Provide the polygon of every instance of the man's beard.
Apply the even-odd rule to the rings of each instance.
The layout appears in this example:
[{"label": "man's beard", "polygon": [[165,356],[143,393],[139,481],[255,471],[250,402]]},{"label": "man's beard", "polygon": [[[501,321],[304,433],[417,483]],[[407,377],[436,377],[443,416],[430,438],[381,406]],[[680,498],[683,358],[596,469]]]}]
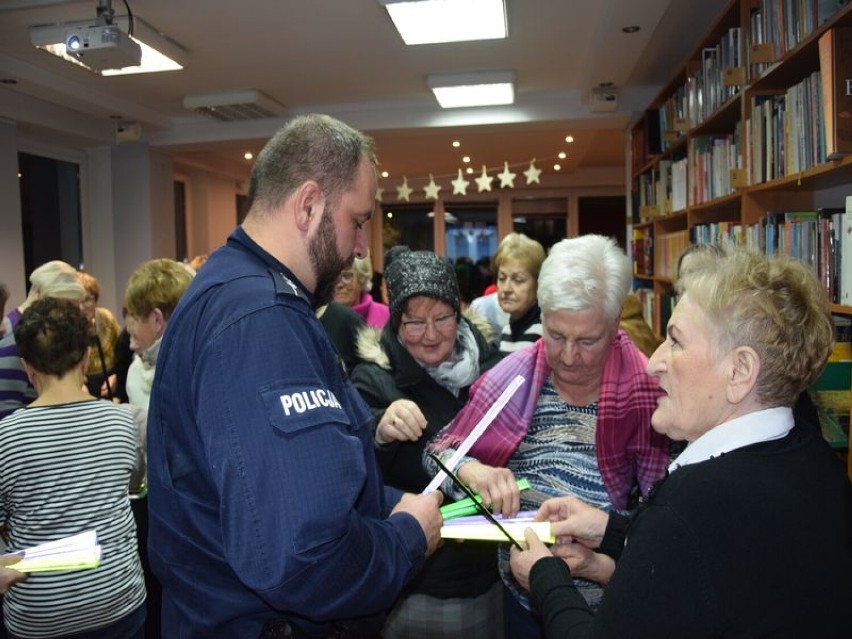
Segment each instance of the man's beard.
[{"label": "man's beard", "polygon": [[317,307],[328,303],[333,297],[336,282],[341,272],[352,263],[353,257],[344,258],[338,251],[336,243],[336,234],[331,212],[327,205],[323,211],[321,221],[316,233],[309,243],[309,254],[316,279],[314,294],[315,303]]}]

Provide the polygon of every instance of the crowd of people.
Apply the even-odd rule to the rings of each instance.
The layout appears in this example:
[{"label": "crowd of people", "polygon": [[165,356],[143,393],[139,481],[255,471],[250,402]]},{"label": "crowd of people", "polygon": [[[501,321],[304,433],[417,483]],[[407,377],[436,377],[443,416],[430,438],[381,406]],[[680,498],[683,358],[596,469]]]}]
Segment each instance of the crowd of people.
[{"label": "crowd of people", "polygon": [[[350,638],[481,638],[847,636],[852,621],[852,485],[803,399],[825,364],[834,338],[828,304],[810,270],[794,261],[732,249],[692,250],[676,281],[679,298],[662,343],[634,312],[631,260],[612,238],[589,234],[545,246],[519,232],[506,235],[489,266],[495,290],[483,290],[488,268],[450,261],[432,252],[394,246],[374,265],[364,229],[375,208],[377,158],[370,138],[332,117],[306,114],[282,127],[258,156],[250,179],[247,216],[219,249],[188,264],[156,258],[137,266],[126,285],[120,314],[101,307],[98,279],[56,259],[33,270],[27,299],[4,315],[0,343],[0,523],[9,554],[0,556],[5,631],[9,637],[88,639],[172,637]],[[449,478],[429,492],[439,469],[435,457],[448,464],[496,517],[529,512],[551,525],[556,543],[545,544],[528,528],[520,548],[490,541],[442,542],[443,506],[466,497]],[[96,530],[103,555],[97,568],[28,574],[14,570],[20,550],[88,530]],[[510,389],[512,394],[495,415],[492,407]]]}]

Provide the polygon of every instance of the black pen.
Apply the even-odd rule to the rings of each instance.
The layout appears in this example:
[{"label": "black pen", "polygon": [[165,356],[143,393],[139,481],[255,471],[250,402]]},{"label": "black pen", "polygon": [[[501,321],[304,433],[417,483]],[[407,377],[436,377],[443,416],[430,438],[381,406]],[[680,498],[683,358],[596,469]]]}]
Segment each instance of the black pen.
[{"label": "black pen", "polygon": [[473,502],[479,511],[506,536],[509,541],[521,551],[525,550],[523,546],[506,530],[494,516],[476,497],[472,490],[465,484],[451,471],[446,467],[436,455],[429,453],[429,456],[433,459],[440,469],[448,475],[456,486],[466,494]]}]

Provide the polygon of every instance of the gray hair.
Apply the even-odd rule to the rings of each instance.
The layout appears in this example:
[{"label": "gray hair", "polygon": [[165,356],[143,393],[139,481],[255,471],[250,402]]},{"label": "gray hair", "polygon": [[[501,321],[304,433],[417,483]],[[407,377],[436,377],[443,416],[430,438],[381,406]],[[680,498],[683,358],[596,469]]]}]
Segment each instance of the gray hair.
[{"label": "gray hair", "polygon": [[267,143],[258,156],[251,174],[248,197],[249,211],[276,209],[300,185],[309,180],[315,180],[332,206],[351,187],[362,158],[367,158],[375,168],[377,162],[372,139],[328,115],[312,114],[295,118],[279,130]]},{"label": "gray hair", "polygon": [[62,260],[54,260],[41,265],[32,272],[29,279],[32,287],[31,292],[36,292],[40,298],[49,297],[82,301],[86,296],[86,291],[76,269]]},{"label": "gray hair", "polygon": [[618,318],[631,285],[632,271],[629,258],[613,239],[599,235],[589,234],[580,237],[562,240],[552,247],[542,266],[538,283],[538,302],[543,312],[554,310],[586,310],[592,308],[602,308],[606,319],[613,321]]}]

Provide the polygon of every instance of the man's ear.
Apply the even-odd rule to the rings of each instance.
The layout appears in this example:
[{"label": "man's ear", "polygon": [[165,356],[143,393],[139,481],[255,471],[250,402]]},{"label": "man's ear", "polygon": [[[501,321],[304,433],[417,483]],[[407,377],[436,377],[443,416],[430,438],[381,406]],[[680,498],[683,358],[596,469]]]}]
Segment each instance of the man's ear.
[{"label": "man's ear", "polygon": [[299,186],[294,195],[295,217],[296,224],[300,231],[307,233],[312,223],[320,220],[324,206],[324,199],[322,191],[318,183],[313,180],[307,180]]},{"label": "man's ear", "polygon": [[760,358],[754,349],[749,346],[741,346],[736,348],[729,354],[726,373],[727,379],[726,393],[728,401],[734,404],[738,404],[747,398],[756,385],[760,370]]}]

